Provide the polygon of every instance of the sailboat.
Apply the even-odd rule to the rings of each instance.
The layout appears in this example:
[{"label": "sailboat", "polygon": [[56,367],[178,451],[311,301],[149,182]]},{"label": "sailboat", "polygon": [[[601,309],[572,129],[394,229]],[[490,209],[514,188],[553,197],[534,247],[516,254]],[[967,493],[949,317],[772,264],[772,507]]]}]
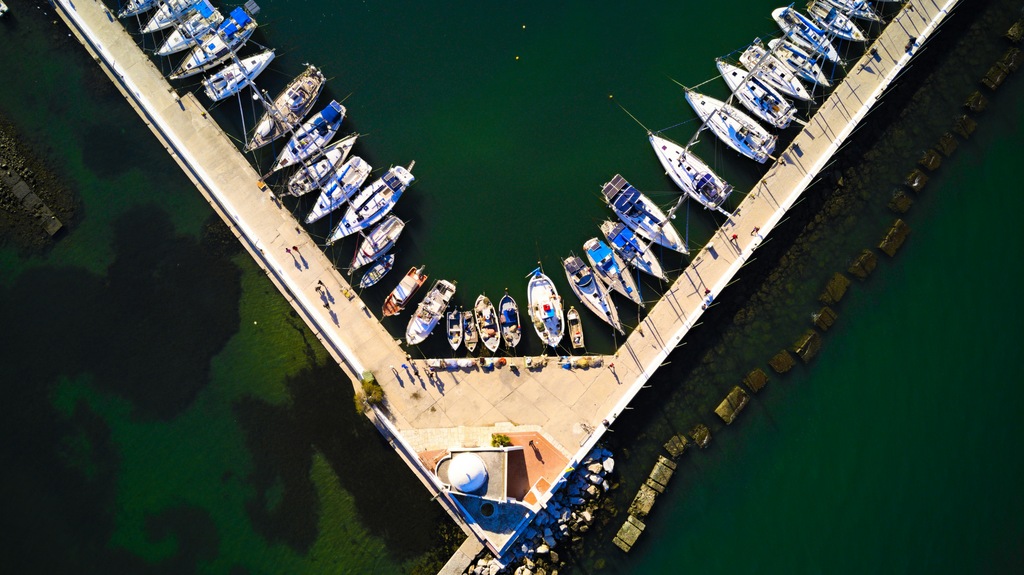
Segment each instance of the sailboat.
[{"label": "sailboat", "polygon": [[450,310],[446,316],[446,324],[447,338],[452,349],[456,351],[463,341],[462,314],[461,310]]},{"label": "sailboat", "polygon": [[[304,221],[308,224],[317,221],[335,210],[356,194],[371,172],[371,166],[359,156],[352,156],[349,160],[335,169],[333,174],[328,177],[324,185],[316,203]],[[328,239],[328,245],[332,244],[333,240]]]},{"label": "sailboat", "polygon": [[759,118],[775,128],[784,129],[790,125],[796,114],[796,108],[788,101],[774,88],[754,75],[721,59],[716,59],[716,65],[722,77],[741,104]]},{"label": "sailboat", "polygon": [[531,274],[527,289],[529,314],[536,332],[543,343],[555,349],[564,335],[563,307],[561,298],[558,294],[552,281],[538,268]]},{"label": "sailboat", "polygon": [[392,270],[395,259],[395,254],[388,254],[377,259],[374,264],[363,276],[360,280],[358,286],[364,289],[375,285],[386,275]]},{"label": "sailboat", "polygon": [[350,275],[356,270],[378,259],[392,249],[403,231],[405,224],[401,219],[393,215],[385,219],[368,233],[357,248],[353,257],[349,271]]},{"label": "sailboat", "polygon": [[499,306],[499,311],[501,334],[507,348],[512,349],[516,347],[520,341],[521,337],[521,328],[519,318],[518,306],[506,289],[504,295],[500,301]]},{"label": "sailboat", "polygon": [[474,307],[474,315],[480,338],[484,346],[493,353],[496,352],[500,343],[500,330],[495,309],[490,299],[484,295],[480,295],[476,300]]},{"label": "sailboat", "polygon": [[382,314],[385,317],[392,316],[400,313],[425,282],[428,276],[423,273],[424,266],[411,268],[399,283],[386,298],[383,305]]},{"label": "sailboat", "polygon": [[170,76],[172,80],[185,78],[199,73],[220,64],[242,47],[256,29],[257,25],[254,19],[240,6],[231,11],[227,19],[222,22],[216,29],[206,34],[189,53]]},{"label": "sailboat", "polygon": [[281,152],[269,173],[303,161],[318,154],[323,150],[338,131],[346,113],[346,108],[333,99],[323,110],[310,118],[297,130]]},{"label": "sailboat", "polygon": [[595,237],[587,240],[583,245],[587,259],[593,267],[596,276],[608,287],[626,297],[635,303],[642,306],[643,302],[636,282],[626,267],[625,263],[606,243]]},{"label": "sailboat", "polygon": [[321,187],[327,183],[339,165],[347,159],[358,137],[358,134],[352,134],[326,147],[320,159],[313,163],[307,162],[290,177],[287,184],[286,194],[298,197]]},{"label": "sailboat", "polygon": [[617,174],[611,180],[603,185],[602,192],[606,202],[623,223],[642,237],[666,248],[686,254],[688,249],[664,212],[652,201],[627,182],[621,175]]},{"label": "sailboat", "polygon": [[837,37],[851,42],[866,42],[866,36],[852,20],[833,5],[812,0],[807,6],[809,16],[820,26]]},{"label": "sailboat", "polygon": [[723,211],[721,207],[734,189],[716,174],[698,157],[679,144],[659,135],[649,134],[649,140],[666,173],[682,191],[708,209]]},{"label": "sailboat", "polygon": [[844,14],[850,17],[875,22],[882,22],[881,16],[873,10],[870,4],[865,0],[825,0],[826,3],[838,9]]},{"label": "sailboat", "polygon": [[167,56],[179,52],[197,44],[200,38],[216,28],[224,19],[223,15],[206,0],[201,0],[195,7],[195,11],[182,22],[176,26],[175,30],[170,34],[157,50],[156,54],[160,56]]},{"label": "sailboat", "polygon": [[563,260],[563,264],[568,281],[572,290],[584,305],[600,318],[622,334],[623,332],[618,316],[617,309],[611,301],[610,296],[592,270],[577,256],[571,256]]},{"label": "sailboat", "polygon": [[274,50],[270,50],[242,59],[225,67],[215,74],[203,80],[204,92],[212,101],[220,101],[229,96],[237,93],[250,84],[270,63],[274,58]]},{"label": "sailboat", "polygon": [[140,30],[141,33],[153,33],[166,28],[173,26],[194,11],[199,0],[164,0],[157,10]]},{"label": "sailboat", "polygon": [[785,96],[804,101],[811,101],[811,95],[795,73],[777,57],[766,50],[760,39],[756,39],[738,58],[743,67],[752,72],[759,79],[769,84]]},{"label": "sailboat", "polygon": [[157,4],[157,0],[128,0],[123,7],[118,13],[118,18],[126,18],[140,14],[149,10]]},{"label": "sailboat", "polygon": [[362,190],[350,203],[349,207],[342,219],[327,239],[328,245],[345,237],[373,225],[390,212],[405,190],[414,179],[411,173],[414,163],[407,168],[397,166],[393,167],[379,179],[375,181]]},{"label": "sailboat", "polygon": [[838,62],[839,58],[837,50],[828,38],[828,33],[807,17],[790,7],[776,8],[772,13],[772,17],[790,40],[799,45],[826,58],[833,62]]},{"label": "sailboat", "polygon": [[817,62],[818,58],[808,51],[782,39],[774,39],[769,42],[769,47],[776,55],[791,71],[802,79],[821,86],[830,87],[831,83]]},{"label": "sailboat", "polygon": [[705,124],[719,139],[739,153],[760,163],[764,163],[774,151],[777,137],[767,131],[754,120],[739,110],[719,100],[690,90],[686,90],[685,97],[697,114]]},{"label": "sailboat", "polygon": [[573,349],[581,349],[585,348],[585,342],[582,327],[582,322],[578,311],[571,305],[566,315],[568,324],[571,343]]},{"label": "sailboat", "polygon": [[648,245],[638,238],[635,233],[622,223],[606,220],[599,225],[602,232],[609,244],[626,263],[643,272],[664,281],[668,280],[660,263],[651,253]]},{"label": "sailboat", "polygon": [[256,125],[252,136],[244,151],[251,151],[263,146],[284,135],[300,124],[315,104],[325,85],[325,76],[316,66],[309,65],[278,95]]},{"label": "sailboat", "polygon": [[426,339],[433,330],[440,319],[444,314],[451,298],[455,292],[455,285],[445,280],[437,280],[418,306],[416,311],[410,319],[406,332],[406,345],[417,345]]}]

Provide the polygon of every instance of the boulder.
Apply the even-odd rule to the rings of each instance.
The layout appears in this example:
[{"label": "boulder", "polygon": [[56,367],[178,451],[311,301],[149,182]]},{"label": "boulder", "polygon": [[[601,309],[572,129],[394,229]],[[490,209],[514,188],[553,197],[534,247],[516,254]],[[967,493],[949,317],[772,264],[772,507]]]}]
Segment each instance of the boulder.
[{"label": "boulder", "polygon": [[553,563],[558,563],[560,560],[560,558],[556,551],[552,550],[549,555],[550,559]]},{"label": "boulder", "polygon": [[821,346],[821,337],[819,333],[813,329],[808,329],[794,344],[792,350],[804,363],[808,363],[818,352]]},{"label": "boulder", "polygon": [[591,497],[595,497],[601,493],[601,491],[597,487],[593,485],[589,485],[586,490],[586,493]]},{"label": "boulder", "polygon": [[496,561],[491,562],[487,569],[488,575],[497,575],[502,569],[501,564]]},{"label": "boulder", "polygon": [[819,296],[818,300],[827,305],[833,305],[839,302],[845,294],[851,282],[848,278],[839,272],[835,272],[827,284],[824,290]]},{"label": "boulder", "polygon": [[602,473],[604,470],[602,464],[596,462],[587,466],[587,471],[594,474]]},{"label": "boulder", "polygon": [[550,553],[550,547],[546,544],[542,544],[535,549],[536,553],[541,555]]},{"label": "boulder", "polygon": [[605,480],[599,475],[595,474],[591,474],[587,476],[588,481],[593,485],[600,486]]},{"label": "boulder", "polygon": [[593,516],[590,511],[586,510],[583,510],[580,514],[580,518],[589,525],[593,520]]},{"label": "boulder", "polygon": [[768,381],[768,375],[760,368],[756,368],[745,376],[743,381],[746,386],[756,393],[766,385]]},{"label": "boulder", "polygon": [[836,312],[827,306],[823,306],[817,313],[813,314],[813,322],[815,326],[823,331],[827,331],[834,323],[837,318]]},{"label": "boulder", "polygon": [[910,232],[909,226],[902,219],[897,219],[879,245],[879,249],[891,257],[894,257],[896,252],[902,245]]},{"label": "boulder", "polygon": [[749,400],[748,395],[738,386],[734,386],[733,388],[722,401],[715,410],[716,414],[727,424],[731,424],[739,413],[745,407]]},{"label": "boulder", "polygon": [[688,440],[683,436],[678,434],[671,437],[669,441],[663,446],[674,460],[683,454],[688,445]]},{"label": "boulder", "polygon": [[795,361],[788,351],[782,350],[768,361],[773,370],[780,374],[786,373],[796,365]]},{"label": "boulder", "polygon": [[877,265],[877,255],[871,250],[865,248],[850,266],[847,271],[851,274],[861,279],[867,278]]},{"label": "boulder", "polygon": [[602,461],[602,466],[605,473],[612,473],[614,470],[615,461],[612,457],[608,457]]}]

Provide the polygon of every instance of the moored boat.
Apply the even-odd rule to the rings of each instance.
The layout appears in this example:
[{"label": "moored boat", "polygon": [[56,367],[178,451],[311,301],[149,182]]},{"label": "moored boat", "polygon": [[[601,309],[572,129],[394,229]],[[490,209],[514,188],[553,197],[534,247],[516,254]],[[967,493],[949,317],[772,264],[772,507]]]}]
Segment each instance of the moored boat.
[{"label": "moored boat", "polygon": [[530,276],[527,288],[529,315],[538,336],[545,345],[556,348],[564,334],[564,328],[562,299],[558,294],[552,281],[538,267]]},{"label": "moored boat", "polygon": [[839,62],[838,51],[828,38],[828,33],[807,17],[790,7],[782,7],[774,10],[771,15],[781,29],[791,41],[834,62]]},{"label": "moored boat", "polygon": [[514,299],[511,297],[506,289],[504,294],[499,303],[499,312],[501,335],[507,348],[511,349],[516,347],[520,341],[521,337],[521,328],[519,317],[518,307]]},{"label": "moored boat", "polygon": [[411,268],[399,283],[386,298],[382,310],[382,315],[385,317],[396,315],[403,310],[410,300],[418,291],[426,281],[428,276],[422,272],[425,266]]},{"label": "moored boat", "polygon": [[440,319],[445,313],[449,302],[455,291],[455,285],[445,280],[436,280],[430,290],[418,306],[416,311],[410,319],[406,332],[406,345],[417,345],[426,339],[433,330]]},{"label": "moored boat", "polygon": [[719,100],[690,90],[686,90],[685,97],[697,114],[705,124],[719,139],[739,153],[760,163],[764,163],[773,153],[777,139],[775,135],[769,133],[761,125],[741,111]]},{"label": "moored boat", "polygon": [[702,204],[706,209],[719,210],[734,188],[716,174],[697,156],[678,144],[659,135],[649,134],[649,140],[660,162],[673,182],[690,197]]},{"label": "moored boat", "polygon": [[606,243],[595,237],[587,240],[583,245],[587,259],[593,267],[596,276],[608,287],[626,297],[635,303],[642,306],[643,302],[636,282],[626,267],[624,262]]},{"label": "moored boat", "polygon": [[[327,180],[316,203],[305,219],[306,224],[312,223],[319,220],[339,207],[356,194],[371,172],[371,166],[358,156],[353,156],[343,164],[337,167]],[[329,239],[328,246],[334,241]]]},{"label": "moored boat", "polygon": [[323,110],[310,118],[297,130],[281,152],[273,166],[268,174],[318,155],[327,145],[339,129],[346,113],[345,107],[333,99]]},{"label": "moored boat", "polygon": [[866,42],[866,36],[852,20],[833,5],[812,0],[807,6],[808,15],[820,26],[837,37],[851,42]]},{"label": "moored boat", "polygon": [[623,223],[642,237],[666,248],[686,254],[688,249],[680,235],[671,224],[663,211],[651,200],[631,185],[621,175],[617,174],[611,180],[603,185],[602,192],[606,202]]},{"label": "moored boat", "polygon": [[408,186],[415,179],[411,173],[414,163],[407,168],[400,166],[394,166],[380,178],[366,187],[350,201],[350,205],[342,219],[326,240],[329,244],[374,224],[390,212]]},{"label": "moored boat", "polygon": [[752,72],[759,79],[769,84],[785,96],[805,101],[811,100],[811,96],[797,75],[784,63],[768,51],[758,38],[739,56],[739,60],[743,67]]},{"label": "moored boat", "polygon": [[197,44],[200,38],[216,28],[224,19],[220,11],[212,6],[208,0],[201,0],[195,7],[195,11],[181,23],[177,25],[175,29],[165,40],[155,53],[160,56],[167,56],[179,52]]},{"label": "moored boat", "polygon": [[315,104],[325,85],[326,80],[322,72],[314,66],[309,65],[278,95],[256,125],[252,136],[245,148],[246,151],[251,151],[263,146],[284,135],[300,124]]},{"label": "moored boat", "polygon": [[335,172],[337,167],[346,161],[358,137],[358,134],[351,134],[327,147],[319,160],[305,163],[289,178],[286,189],[286,194],[298,197],[324,186]]},{"label": "moored boat", "polygon": [[566,315],[572,347],[575,349],[584,349],[585,343],[582,327],[582,322],[578,311],[571,305]]},{"label": "moored boat", "polygon": [[147,22],[140,30],[141,33],[152,33],[173,26],[192,13],[199,0],[164,0]]},{"label": "moored boat", "polygon": [[365,236],[355,252],[349,271],[350,276],[356,270],[378,259],[392,249],[404,229],[405,223],[396,216],[392,215],[382,221]]},{"label": "moored boat", "polygon": [[479,340],[479,336],[473,311],[462,311],[463,340],[469,353],[473,353],[477,346]]},{"label": "moored boat", "polygon": [[454,351],[456,351],[463,341],[462,314],[461,310],[452,310],[447,312],[446,319],[447,338],[450,345]]},{"label": "moored boat", "polygon": [[395,254],[388,254],[376,260],[376,262],[367,271],[360,280],[358,286],[364,289],[375,285],[386,275],[392,270],[395,259]]},{"label": "moored boat", "polygon": [[604,286],[589,266],[588,267],[579,256],[571,256],[563,260],[563,264],[568,281],[572,290],[583,304],[601,319],[618,331],[623,333],[617,310]]},{"label": "moored boat", "polygon": [[203,80],[204,92],[212,101],[220,101],[229,96],[237,93],[250,84],[273,60],[275,55],[273,49],[242,59],[225,67],[217,73]]},{"label": "moored boat", "polygon": [[493,353],[496,352],[500,343],[500,330],[496,311],[490,299],[484,295],[480,295],[476,300],[474,307],[474,315],[480,339],[484,346]]},{"label": "moored boat", "polygon": [[720,59],[716,59],[716,65],[722,77],[741,104],[756,116],[768,124],[779,129],[785,129],[790,125],[796,113],[795,107],[788,101],[773,87],[756,76],[739,67]]},{"label": "moored boat", "polygon": [[622,223],[607,220],[601,223],[600,228],[610,245],[626,263],[643,272],[664,281],[667,280],[660,262],[650,251],[649,246],[645,243],[631,230]]},{"label": "moored boat", "polygon": [[128,0],[123,7],[118,13],[118,18],[126,18],[140,14],[149,10],[157,5],[157,0]]},{"label": "moored boat", "polygon": [[876,12],[875,12],[867,0],[825,0],[826,3],[838,9],[844,14],[850,17],[875,22],[881,22],[883,18]]},{"label": "moored boat", "polygon": [[769,42],[769,47],[774,53],[791,71],[802,79],[826,87],[830,87],[831,83],[817,62],[818,58],[804,49],[782,39],[774,39]]},{"label": "moored boat", "polygon": [[192,76],[215,66],[226,60],[234,53],[245,44],[257,27],[255,20],[240,6],[231,11],[228,17],[214,30],[209,32],[202,37],[170,76],[172,80],[180,79]]}]

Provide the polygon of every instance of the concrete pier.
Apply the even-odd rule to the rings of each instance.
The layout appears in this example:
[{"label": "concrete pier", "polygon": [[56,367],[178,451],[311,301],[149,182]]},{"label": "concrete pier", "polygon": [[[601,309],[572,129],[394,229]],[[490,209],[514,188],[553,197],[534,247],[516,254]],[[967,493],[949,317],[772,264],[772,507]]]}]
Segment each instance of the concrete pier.
[{"label": "concrete pier", "polygon": [[[407,362],[405,351],[358,298],[316,243],[262,182],[255,170],[192,94],[179,96],[106,6],[97,0],[52,0],[58,13],[193,182],[356,385],[365,372],[372,373],[385,392],[385,405],[367,412],[409,466],[466,531],[498,555],[514,541],[518,529],[545,504],[564,476],[584,457],[722,291],[840,147],[958,0],[909,0],[858,63],[848,65],[849,72],[760,182],[752,189],[731,218],[698,253],[615,355],[599,358],[602,367],[564,370],[554,358],[541,369],[439,371],[435,384],[426,380],[426,363],[418,361],[420,376],[391,368]],[[467,508],[435,477],[433,464],[453,449],[489,448],[492,433],[502,433],[551,455],[556,469],[526,469],[531,481],[525,495],[508,503],[526,509],[525,519],[508,531],[489,530],[477,520],[466,521]],[[327,295],[321,296],[316,289],[322,282]]]}]

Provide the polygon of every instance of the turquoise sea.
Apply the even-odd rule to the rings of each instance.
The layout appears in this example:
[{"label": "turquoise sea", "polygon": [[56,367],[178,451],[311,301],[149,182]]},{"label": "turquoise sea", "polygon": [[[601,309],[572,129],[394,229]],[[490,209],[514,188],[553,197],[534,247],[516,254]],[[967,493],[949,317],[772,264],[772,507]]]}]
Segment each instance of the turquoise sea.
[{"label": "turquoise sea", "polygon": [[[393,573],[430,570],[451,522],[376,432],[353,408],[351,385],[253,262],[207,230],[213,212],[44,2],[7,0],[13,11],[0,25],[0,111],[81,197],[68,233],[43,255],[0,247],[0,345],[4,476],[1,481],[4,570],[14,573]],[[872,278],[853,284],[816,360],[772,381],[730,428],[716,424],[710,409],[739,378],[806,329],[826,278],[880,236],[894,215],[878,202],[900,178],[876,187],[867,210],[835,241],[823,241],[782,298],[749,329],[733,329],[731,313],[710,314],[611,434],[622,485],[612,499],[624,509],[668,436],[703,420],[716,434],[708,450],[687,454],[637,547],[628,557],[609,545],[622,514],[588,537],[575,572],[643,573],[814,572],[1020,572],[1024,567],[1024,470],[1015,448],[1024,437],[1014,360],[1021,349],[1015,267],[1024,249],[1009,218],[1022,208],[1015,162],[1024,125],[1020,75],[992,95],[974,136],[938,171],[906,217],[914,232],[894,260],[883,256]],[[355,151],[379,169],[416,160],[416,182],[397,209],[408,222],[396,268],[426,263],[433,276],[456,279],[463,305],[481,292],[525,298],[524,276],[540,262],[560,282],[559,260],[597,233],[597,223],[611,215],[598,198],[601,184],[618,172],[666,205],[677,196],[648,147],[644,131],[614,104],[619,102],[648,127],[685,142],[696,125],[673,79],[691,86],[714,77],[713,59],[774,32],[769,3],[540,3],[262,1],[256,42],[277,48],[278,58],[263,78],[273,95],[309,61],[332,77],[326,96],[345,100],[347,129],[365,134]],[[904,173],[934,140],[932,124],[946,126],[980,73],[972,67],[936,85],[953,103],[902,136],[919,149],[879,161],[878,172]],[[741,191],[757,180],[762,169],[703,137],[697,150]],[[691,208],[681,210],[675,224],[698,246],[709,236],[719,217]],[[253,122],[251,101],[225,101],[214,113],[236,137]],[[1021,10],[1018,2],[973,0],[971,13],[995,9],[1007,22]],[[772,267],[768,261],[722,297],[746,298]],[[586,317],[587,340],[595,351],[613,348],[612,335]],[[977,42],[995,56],[1008,46],[998,29]],[[340,263],[351,257],[352,242],[331,248]],[[955,19],[948,34],[963,33],[976,19]],[[936,42],[924,55],[937,62],[948,45]],[[724,97],[725,85],[715,80],[701,88]],[[803,222],[796,221],[776,241],[790,241]],[[312,199],[290,204],[301,215]],[[667,257],[675,270],[686,260]],[[443,344],[419,352],[442,353]]]}]

